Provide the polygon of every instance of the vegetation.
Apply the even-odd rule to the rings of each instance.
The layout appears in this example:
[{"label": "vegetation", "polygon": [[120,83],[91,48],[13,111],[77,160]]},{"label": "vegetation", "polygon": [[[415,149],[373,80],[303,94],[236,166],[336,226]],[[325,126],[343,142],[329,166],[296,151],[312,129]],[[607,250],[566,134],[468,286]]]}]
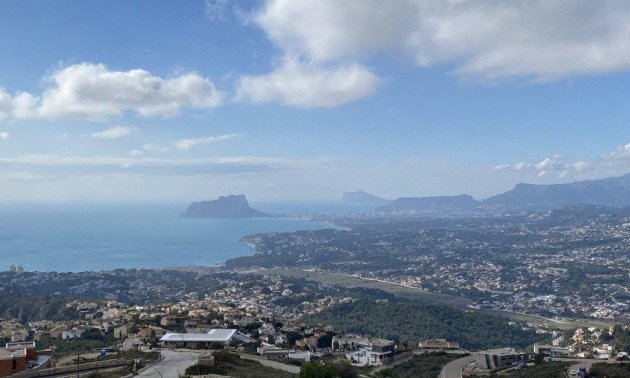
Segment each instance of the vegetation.
[{"label": "vegetation", "polygon": [[358,373],[348,362],[332,363],[322,363],[315,361],[302,365],[299,375],[299,378],[358,378]]},{"label": "vegetation", "polygon": [[593,377],[602,378],[625,378],[630,377],[630,364],[624,363],[616,364],[600,363],[596,363],[591,367],[590,371]]},{"label": "vegetation", "polygon": [[566,362],[551,362],[549,363],[544,363],[515,370],[509,371],[507,376],[511,377],[524,378],[529,378],[533,377],[540,378],[554,378],[561,377],[565,376],[566,372],[571,364],[572,363]]},{"label": "vegetation", "polygon": [[433,378],[438,376],[443,366],[450,362],[464,356],[457,354],[451,354],[444,352],[433,352],[429,353],[425,353],[419,356],[415,356],[410,360],[394,367],[386,369],[380,372],[380,377],[405,378],[426,378],[430,377]]},{"label": "vegetation", "polygon": [[332,325],[337,330],[374,336],[413,344],[426,338],[443,338],[459,341],[462,347],[472,349],[483,349],[508,345],[516,347],[527,347],[538,340],[534,330],[524,330],[518,325],[511,325],[506,319],[482,313],[463,311],[446,306],[412,302],[395,302],[364,299],[351,303],[338,305],[315,315],[305,318],[306,322]]},{"label": "vegetation", "polygon": [[66,299],[56,296],[35,296],[16,294],[2,293],[0,296],[0,318],[11,318],[16,319],[23,323],[36,320],[67,320],[76,319],[79,314],[75,309],[70,309],[66,308]]},{"label": "vegetation", "polygon": [[218,350],[213,353],[214,359],[214,366],[198,364],[193,365],[186,369],[185,376],[195,376],[213,374],[222,375],[226,375],[234,377],[261,378],[285,378],[294,377],[296,375],[268,367],[263,366],[258,362],[246,359],[242,359],[238,354],[233,353],[223,350]]},{"label": "vegetation", "polygon": [[129,368],[122,368],[120,369],[111,371],[103,372],[93,372],[84,377],[88,378],[117,378],[125,376],[130,374],[133,371]]}]

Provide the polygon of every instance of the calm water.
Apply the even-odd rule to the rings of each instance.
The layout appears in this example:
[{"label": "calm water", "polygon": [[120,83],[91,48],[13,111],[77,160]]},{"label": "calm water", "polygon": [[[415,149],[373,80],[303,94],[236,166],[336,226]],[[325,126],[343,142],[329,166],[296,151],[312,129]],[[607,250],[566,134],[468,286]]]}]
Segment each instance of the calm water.
[{"label": "calm water", "polygon": [[21,264],[29,271],[72,271],[105,270],[119,268],[153,268],[189,265],[212,265],[236,256],[248,255],[252,253],[246,245],[237,241],[244,235],[259,232],[285,232],[309,229],[331,228],[330,224],[294,219],[195,219],[178,217],[187,205],[95,205],[83,206],[53,205],[0,206],[0,270],[7,270],[10,264]]}]

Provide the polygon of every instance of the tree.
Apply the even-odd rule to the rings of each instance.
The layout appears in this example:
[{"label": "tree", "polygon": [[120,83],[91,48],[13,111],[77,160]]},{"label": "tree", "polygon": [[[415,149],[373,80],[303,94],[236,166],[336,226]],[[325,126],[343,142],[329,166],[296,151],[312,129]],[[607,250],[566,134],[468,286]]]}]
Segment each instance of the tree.
[{"label": "tree", "polygon": [[544,362],[545,356],[544,354],[540,353],[539,353],[534,356],[534,361],[535,365],[539,365]]},{"label": "tree", "polygon": [[317,347],[320,348],[330,347],[332,343],[332,335],[328,333],[326,333],[318,338],[317,343]]},{"label": "tree", "polygon": [[345,361],[341,361],[336,365],[337,369],[337,373],[339,378],[357,378],[359,377],[358,373],[355,369],[349,362]]}]

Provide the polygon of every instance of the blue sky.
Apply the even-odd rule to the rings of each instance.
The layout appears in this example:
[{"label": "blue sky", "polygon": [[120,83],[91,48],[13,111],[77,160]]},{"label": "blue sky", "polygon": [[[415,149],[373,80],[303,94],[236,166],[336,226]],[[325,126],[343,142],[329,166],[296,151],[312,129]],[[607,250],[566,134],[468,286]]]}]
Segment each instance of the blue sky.
[{"label": "blue sky", "polygon": [[344,191],[363,189],[385,197],[470,193],[480,199],[507,189],[519,182],[554,183],[617,175],[630,172],[630,109],[626,93],[630,83],[630,6],[624,2],[550,1],[355,1],[339,2],[326,0],[235,2],[220,1],[0,1],[0,201],[119,201],[140,200],[185,201],[243,192],[255,200],[321,200],[339,197]]}]

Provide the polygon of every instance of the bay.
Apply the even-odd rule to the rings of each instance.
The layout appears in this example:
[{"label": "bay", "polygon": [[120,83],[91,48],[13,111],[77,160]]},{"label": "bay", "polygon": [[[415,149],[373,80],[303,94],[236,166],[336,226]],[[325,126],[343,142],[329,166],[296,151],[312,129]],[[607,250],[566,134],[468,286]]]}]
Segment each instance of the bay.
[{"label": "bay", "polygon": [[207,266],[221,263],[233,257],[253,254],[250,248],[239,241],[243,235],[264,232],[287,232],[327,228],[332,228],[330,224],[299,219],[282,218],[262,219],[241,219],[183,218],[178,215],[186,208],[186,204],[117,204],[81,205],[75,204],[43,205],[0,205],[0,270],[7,270],[11,264],[21,265],[28,271],[47,271],[70,272],[108,270],[120,268],[160,268],[191,265]]}]

